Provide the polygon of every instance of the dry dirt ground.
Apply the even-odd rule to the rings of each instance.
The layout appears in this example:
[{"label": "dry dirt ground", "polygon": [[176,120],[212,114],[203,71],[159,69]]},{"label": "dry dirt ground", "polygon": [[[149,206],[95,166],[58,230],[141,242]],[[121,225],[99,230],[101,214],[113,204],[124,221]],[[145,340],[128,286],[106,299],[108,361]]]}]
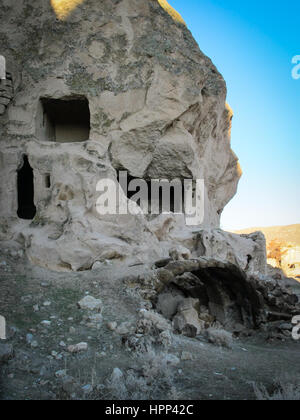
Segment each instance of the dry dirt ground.
[{"label": "dry dirt ground", "polygon": [[[14,357],[0,366],[0,400],[36,400],[117,398],[116,392],[106,385],[114,369],[118,368],[125,373],[129,371],[141,378],[145,357],[129,351],[123,345],[121,336],[107,327],[107,323],[116,321],[118,325],[126,321],[134,321],[143,304],[142,299],[121,280],[125,275],[142,273],[147,267],[120,267],[104,266],[96,271],[77,273],[56,273],[32,266],[23,258],[14,258],[0,252],[0,314],[6,318],[8,334],[6,343],[13,345]],[[163,351],[178,357],[177,362],[168,366],[169,379],[160,385],[161,373],[153,372],[148,385],[157,389],[145,391],[145,398],[176,399],[226,399],[255,399],[252,383],[264,384],[271,391],[275,379],[285,377],[300,381],[300,343],[291,339],[284,341],[268,341],[264,335],[256,334],[250,338],[236,339],[231,350],[217,347],[208,343],[201,337],[194,339],[174,335],[172,345]],[[89,327],[85,311],[78,309],[77,302],[88,294],[103,301],[103,321],[99,329]],[[88,342],[88,351],[76,354],[69,354],[67,346],[81,342]],[[185,350],[192,354],[192,360],[182,361],[181,356]],[[63,386],[64,378],[58,377],[66,374],[69,381],[69,386]],[[52,322],[48,327],[42,324],[44,320]],[[130,398],[130,393],[124,397]]]}]

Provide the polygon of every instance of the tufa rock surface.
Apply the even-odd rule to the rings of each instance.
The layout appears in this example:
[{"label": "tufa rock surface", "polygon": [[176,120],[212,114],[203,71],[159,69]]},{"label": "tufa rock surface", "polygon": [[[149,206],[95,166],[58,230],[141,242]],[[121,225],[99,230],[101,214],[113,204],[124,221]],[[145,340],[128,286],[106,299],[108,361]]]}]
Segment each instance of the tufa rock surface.
[{"label": "tufa rock surface", "polygon": [[[243,238],[219,231],[220,217],[225,206],[235,194],[241,171],[237,158],[230,146],[232,111],[226,103],[226,83],[211,61],[203,54],[179,15],[163,0],[99,0],[78,1],[68,8],[61,8],[57,1],[1,0],[0,53],[6,57],[9,86],[0,87],[0,98],[4,91],[5,104],[0,105],[0,239],[7,248],[12,245],[24,250],[31,263],[57,271],[80,271],[100,267],[109,261],[133,264],[153,262],[170,256],[181,259],[203,256],[215,257],[219,255],[245,269],[252,271],[265,270],[265,242],[258,234]],[[119,170],[127,171],[129,176],[147,181],[153,178],[205,179],[205,217],[202,226],[187,227],[183,215],[161,214],[156,217],[144,215],[98,215],[96,204],[99,194],[96,189],[99,180],[108,178],[117,181]],[[130,199],[120,190],[125,201]]]}]

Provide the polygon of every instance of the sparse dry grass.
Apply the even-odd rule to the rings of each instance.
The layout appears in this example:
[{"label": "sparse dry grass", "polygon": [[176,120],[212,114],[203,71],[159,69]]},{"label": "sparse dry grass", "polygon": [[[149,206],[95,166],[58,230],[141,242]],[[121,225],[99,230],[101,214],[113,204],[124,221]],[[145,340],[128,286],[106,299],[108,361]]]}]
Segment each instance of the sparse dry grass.
[{"label": "sparse dry grass", "polygon": [[260,401],[300,401],[300,384],[281,382],[274,384],[274,389],[272,392],[267,390],[267,389],[264,385],[253,383],[253,387],[256,398]]},{"label": "sparse dry grass", "polygon": [[173,400],[180,399],[174,384],[174,374],[171,367],[170,367],[165,353],[156,353],[153,349],[147,353],[139,357],[138,364],[142,363],[142,369],[131,369],[124,373],[122,377],[115,377],[113,376],[107,380],[105,384],[101,386],[101,393],[94,399],[127,400],[147,400],[160,399],[163,395],[164,398]]}]

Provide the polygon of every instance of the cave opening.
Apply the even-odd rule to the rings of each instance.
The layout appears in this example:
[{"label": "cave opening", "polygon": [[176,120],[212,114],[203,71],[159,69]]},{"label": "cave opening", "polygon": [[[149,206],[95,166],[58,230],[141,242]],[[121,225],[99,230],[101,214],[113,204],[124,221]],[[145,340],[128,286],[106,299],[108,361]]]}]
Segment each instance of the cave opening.
[{"label": "cave opening", "polygon": [[83,97],[78,98],[60,99],[41,98],[37,114],[36,131],[37,138],[44,141],[49,141],[61,143],[66,143],[83,142],[89,140],[90,132],[90,116],[89,103],[87,99]]},{"label": "cave opening", "polygon": [[17,214],[20,219],[28,220],[32,220],[35,216],[36,212],[36,208],[34,202],[34,179],[33,170],[29,163],[28,156],[25,155],[23,158],[23,164],[22,168],[18,171],[17,176],[18,203],[18,209]]},{"label": "cave opening", "polygon": [[51,176],[50,174],[46,174],[44,180],[45,184],[45,188],[48,189],[52,188],[51,187]]},{"label": "cave opening", "polygon": [[[228,264],[224,267],[214,266],[214,261],[212,260],[207,262],[207,267],[189,271],[182,271],[180,266],[181,262],[172,262],[166,268],[176,269],[177,274],[169,283],[165,283],[164,286],[154,300],[153,304],[164,316],[177,325],[178,331],[182,333],[182,328],[191,321],[192,326],[202,329],[203,325],[199,328],[199,321],[205,323],[205,328],[213,327],[216,323],[230,331],[235,331],[237,326],[242,326],[242,328],[254,329],[258,327],[261,317],[262,302],[260,295],[242,270],[232,264]],[[186,318],[186,322],[180,325],[182,316]]]}]

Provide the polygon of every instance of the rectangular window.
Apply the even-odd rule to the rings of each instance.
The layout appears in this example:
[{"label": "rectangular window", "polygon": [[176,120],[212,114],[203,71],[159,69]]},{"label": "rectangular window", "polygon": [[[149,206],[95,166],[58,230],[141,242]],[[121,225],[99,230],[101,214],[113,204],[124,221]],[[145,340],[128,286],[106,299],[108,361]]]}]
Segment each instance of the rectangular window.
[{"label": "rectangular window", "polygon": [[43,98],[40,100],[39,109],[37,114],[36,131],[36,135],[39,140],[45,141],[50,141],[62,143],[69,143],[86,141],[89,139],[90,131],[90,113],[88,99],[81,97],[80,98],[56,99]]}]

